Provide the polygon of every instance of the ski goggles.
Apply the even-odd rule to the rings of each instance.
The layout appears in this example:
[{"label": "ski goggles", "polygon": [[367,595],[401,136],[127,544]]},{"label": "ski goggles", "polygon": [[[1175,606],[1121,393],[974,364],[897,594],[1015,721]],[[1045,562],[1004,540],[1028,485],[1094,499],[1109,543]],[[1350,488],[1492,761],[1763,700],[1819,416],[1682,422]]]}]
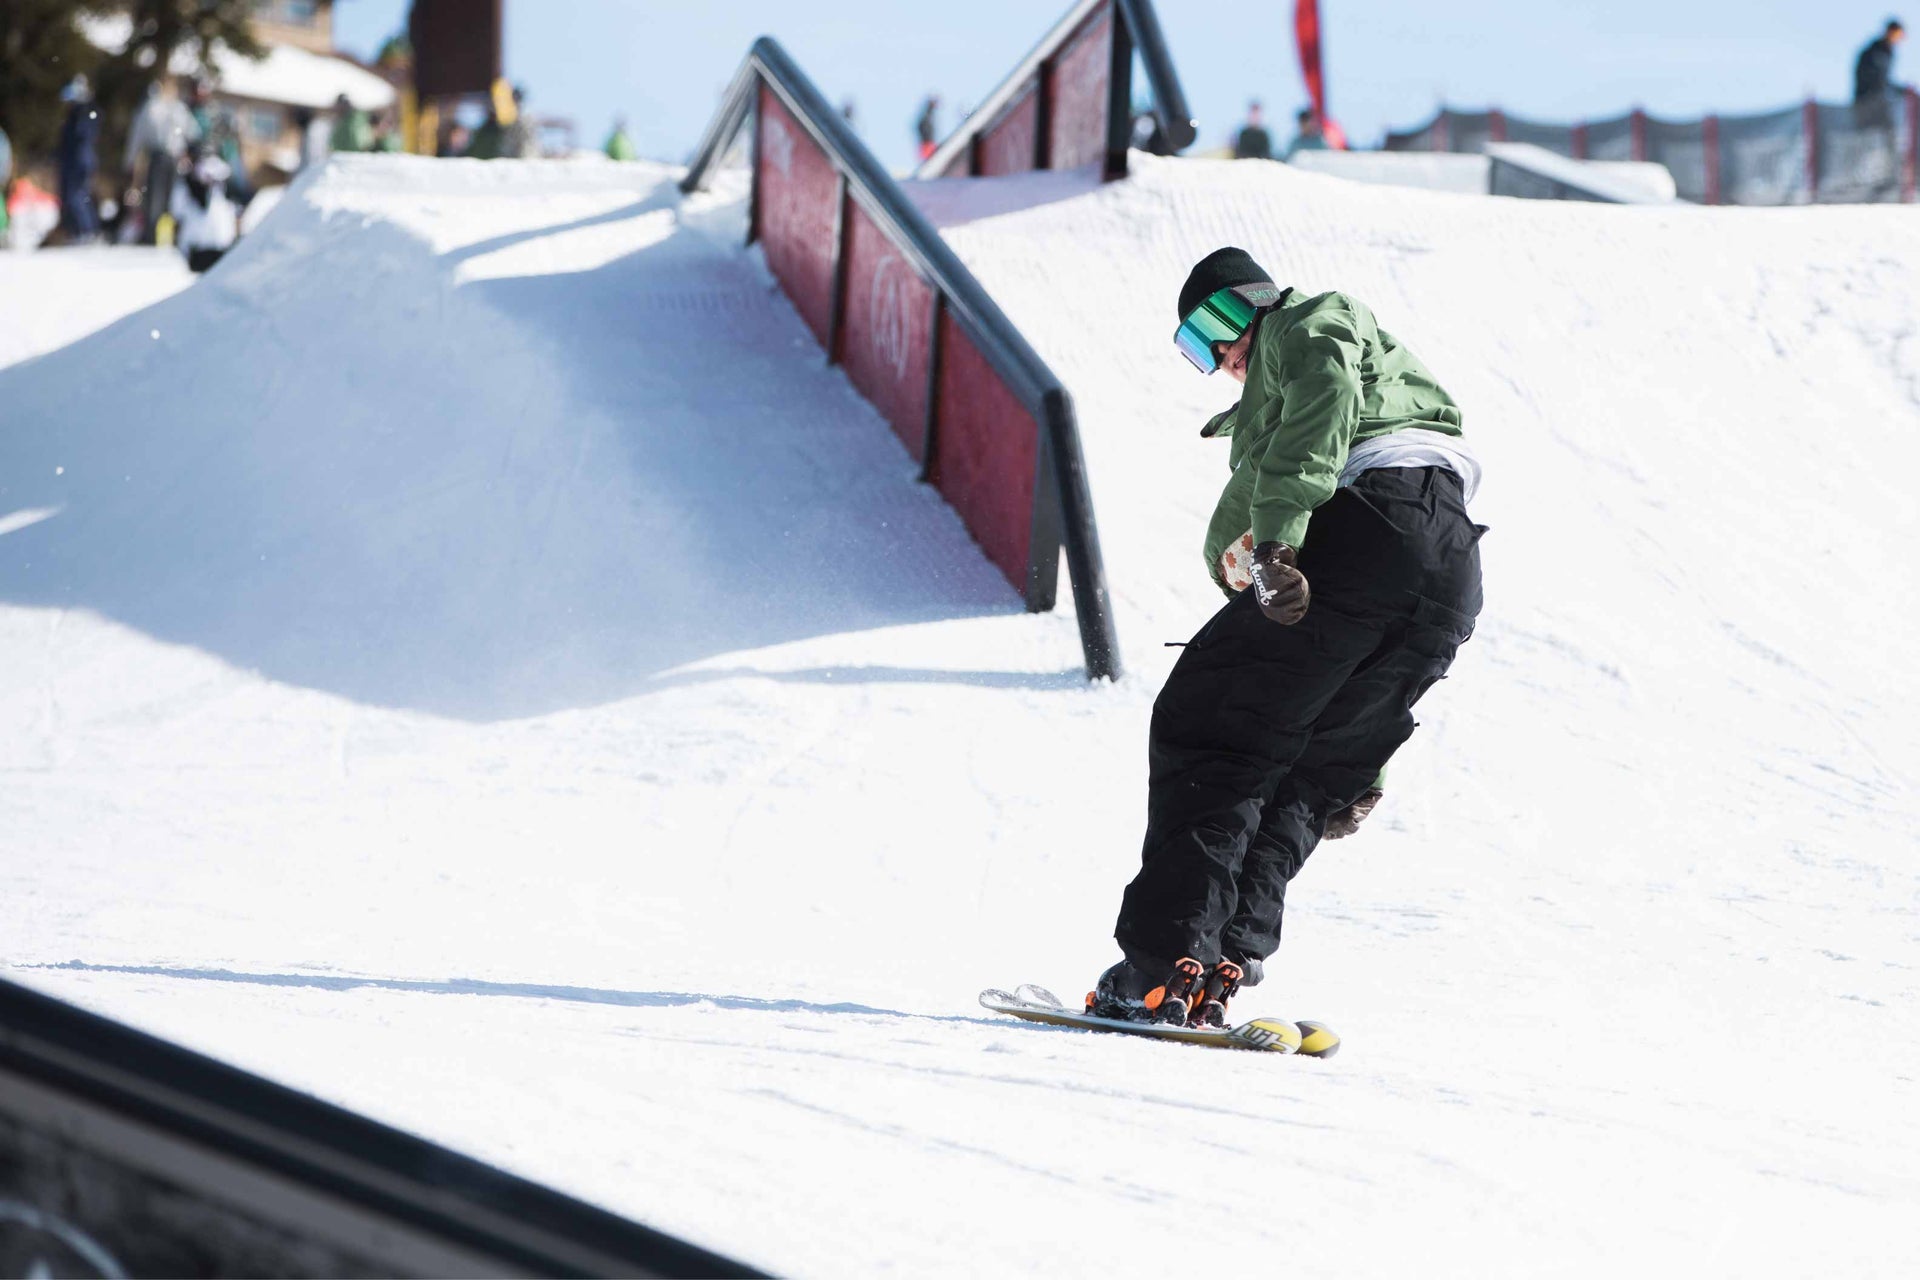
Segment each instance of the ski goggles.
[{"label": "ski goggles", "polygon": [[1213,347],[1221,342],[1230,345],[1237,341],[1250,325],[1259,308],[1234,288],[1227,288],[1215,292],[1198,305],[1180,324],[1174,336],[1176,347],[1201,373],[1210,374],[1218,369],[1218,360]]}]

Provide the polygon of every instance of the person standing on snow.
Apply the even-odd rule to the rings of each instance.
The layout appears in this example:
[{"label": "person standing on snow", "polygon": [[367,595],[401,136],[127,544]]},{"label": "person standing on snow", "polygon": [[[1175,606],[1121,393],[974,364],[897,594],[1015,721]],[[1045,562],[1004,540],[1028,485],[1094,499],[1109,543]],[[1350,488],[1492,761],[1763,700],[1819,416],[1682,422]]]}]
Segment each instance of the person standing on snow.
[{"label": "person standing on snow", "polygon": [[929,95],[924,101],[921,111],[916,119],[915,128],[919,159],[923,161],[932,156],[937,148],[938,129],[937,117],[940,101],[937,95]]},{"label": "person standing on snow", "polygon": [[603,145],[603,151],[609,159],[620,162],[630,162],[638,159],[637,150],[627,130],[627,124],[624,117],[616,117],[611,131]]},{"label": "person standing on snow", "polygon": [[84,244],[93,242],[100,234],[100,225],[92,188],[97,169],[97,144],[100,127],[99,116],[87,78],[79,74],[61,90],[61,99],[68,105],[57,145],[58,192],[61,211],[61,227],[69,243]]},{"label": "person standing on snow", "polygon": [[9,219],[8,208],[13,161],[10,141],[4,128],[0,128],[0,246],[6,245]]},{"label": "person standing on snow", "polygon": [[334,116],[329,139],[329,150],[333,153],[356,153],[372,151],[374,136],[368,115],[353,104],[347,94],[341,93],[336,98],[333,109]]},{"label": "person standing on snow", "polygon": [[[141,208],[143,223],[140,236],[143,243],[155,244],[160,217],[169,211],[174,183],[188,146],[201,136],[191,113],[165,81],[149,85],[147,98],[137,114],[127,140],[123,164],[129,193],[127,203]],[[145,162],[143,187],[134,184],[142,158]]]},{"label": "person standing on snow", "polygon": [[1383,766],[1415,729],[1410,708],[1447,670],[1481,608],[1480,535],[1465,507],[1478,485],[1479,466],[1463,441],[1460,410],[1415,356],[1382,328],[1364,303],[1337,291],[1309,297],[1279,286],[1244,250],[1228,247],[1198,262],[1180,293],[1176,345],[1204,373],[1222,369],[1245,389],[1239,403],[1205,425],[1203,437],[1230,436],[1232,473],[1206,532],[1207,568],[1229,599],[1184,649],[1155,704],[1150,727],[1148,821],[1140,871],[1124,892],[1115,935],[1125,958],[1102,974],[1086,1005],[1095,1016],[1202,1026],[1226,1025],[1226,1002],[1240,986],[1256,984],[1279,942],[1286,887],[1320,840],[1351,833],[1379,801]]},{"label": "person standing on snow", "polygon": [[1270,134],[1264,126],[1261,102],[1256,100],[1249,103],[1247,119],[1235,137],[1234,154],[1235,159],[1272,159],[1272,144]]},{"label": "person standing on snow", "polygon": [[1296,134],[1286,148],[1282,158],[1289,161],[1297,154],[1303,151],[1322,151],[1330,149],[1322,128],[1312,109],[1307,107],[1298,112],[1296,118]]},{"label": "person standing on snow", "polygon": [[1893,126],[1891,70],[1896,47],[1904,38],[1904,27],[1898,19],[1890,19],[1881,35],[1863,49],[1856,60],[1853,111],[1855,126],[1862,129],[1876,129],[1891,132]]},{"label": "person standing on snow", "polygon": [[238,234],[238,213],[226,190],[232,170],[206,143],[194,143],[189,152],[187,168],[173,190],[170,211],[177,225],[176,245],[186,257],[190,271],[200,273],[210,269],[234,243]]}]

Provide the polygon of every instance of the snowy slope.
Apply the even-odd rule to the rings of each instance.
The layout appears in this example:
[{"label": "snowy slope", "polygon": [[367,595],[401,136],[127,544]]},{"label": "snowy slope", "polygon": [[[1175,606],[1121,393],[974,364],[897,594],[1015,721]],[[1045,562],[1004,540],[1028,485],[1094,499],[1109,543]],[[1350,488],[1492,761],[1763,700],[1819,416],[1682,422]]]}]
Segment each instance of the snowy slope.
[{"label": "snowy slope", "polygon": [[[921,189],[955,245],[1076,394],[1130,677],[1086,688],[1069,613],[1029,618],[741,248],[738,192],[681,202],[665,169],[344,158],[295,188],[248,245],[201,284],[0,378],[0,529],[0,626],[0,891],[11,906],[3,971],[777,1270],[802,1274],[1158,1273],[1192,1264],[1192,1243],[1143,1222],[1217,1223],[1214,1248],[1377,1273],[1897,1274],[1920,1240],[1920,1117],[1911,1062],[1920,943],[1913,673],[1894,643],[1914,614],[1913,524],[1898,443],[1920,423],[1920,231],[1901,209],[1653,210],[1510,202],[1356,186],[1283,168],[1135,159],[1136,178],[1102,189],[1073,174]],[[1327,1063],[1191,1052],[1000,1023],[971,1006],[977,988],[1035,979],[1074,997],[1109,958],[1111,915],[1138,849],[1147,711],[1174,650],[1215,605],[1197,550],[1225,457],[1193,432],[1231,394],[1170,351],[1172,295],[1195,256],[1236,241],[1299,286],[1357,292],[1455,391],[1486,464],[1488,610],[1363,837],[1319,853],[1301,879],[1275,979],[1241,1003],[1340,1026],[1350,1049]]]},{"label": "snowy slope", "polygon": [[192,280],[181,255],[175,250],[128,247],[71,247],[28,252],[0,253],[0,369],[69,344],[122,317],[126,312],[155,302],[186,286]]}]

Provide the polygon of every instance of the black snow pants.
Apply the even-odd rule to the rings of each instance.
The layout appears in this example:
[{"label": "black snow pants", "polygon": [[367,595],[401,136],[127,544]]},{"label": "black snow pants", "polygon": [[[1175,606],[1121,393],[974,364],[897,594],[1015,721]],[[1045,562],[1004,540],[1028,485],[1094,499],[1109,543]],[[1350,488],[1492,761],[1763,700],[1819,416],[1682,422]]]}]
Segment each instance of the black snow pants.
[{"label": "black snow pants", "polygon": [[1410,708],[1448,669],[1482,605],[1477,526],[1467,516],[1459,476],[1443,467],[1368,470],[1315,511],[1297,561],[1312,590],[1308,614],[1287,627],[1266,618],[1249,589],[1228,602],[1188,644],[1155,703],[1151,724],[1149,813],[1140,872],[1125,891],[1115,936],[1130,961],[1157,974],[1185,955],[1202,961],[1266,959],[1279,945],[1286,887],[1320,840],[1328,818],[1362,795],[1416,726]]}]

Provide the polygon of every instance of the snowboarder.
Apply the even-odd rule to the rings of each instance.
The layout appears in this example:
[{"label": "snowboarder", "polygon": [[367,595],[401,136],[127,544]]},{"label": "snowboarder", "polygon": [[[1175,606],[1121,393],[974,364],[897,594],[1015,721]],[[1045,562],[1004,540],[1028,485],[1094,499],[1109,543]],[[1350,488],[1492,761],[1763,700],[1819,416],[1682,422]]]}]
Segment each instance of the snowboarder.
[{"label": "snowboarder", "polygon": [[1179,295],[1176,345],[1205,374],[1222,369],[1245,389],[1238,404],[1205,424],[1203,437],[1230,437],[1232,472],[1206,533],[1205,560],[1228,601],[1187,644],[1155,704],[1150,729],[1148,818],[1140,872],[1125,889],[1115,935],[1125,958],[1102,974],[1086,1005],[1096,1016],[1206,1026],[1225,1026],[1226,1002],[1241,985],[1254,985],[1279,942],[1286,887],[1320,840],[1350,834],[1378,804],[1383,767],[1415,727],[1410,708],[1447,670],[1482,606],[1477,527],[1466,514],[1480,471],[1463,439],[1460,410],[1413,353],[1380,327],[1364,303],[1339,292],[1308,296],[1278,285],[1244,250],[1223,247],[1196,264]]}]

